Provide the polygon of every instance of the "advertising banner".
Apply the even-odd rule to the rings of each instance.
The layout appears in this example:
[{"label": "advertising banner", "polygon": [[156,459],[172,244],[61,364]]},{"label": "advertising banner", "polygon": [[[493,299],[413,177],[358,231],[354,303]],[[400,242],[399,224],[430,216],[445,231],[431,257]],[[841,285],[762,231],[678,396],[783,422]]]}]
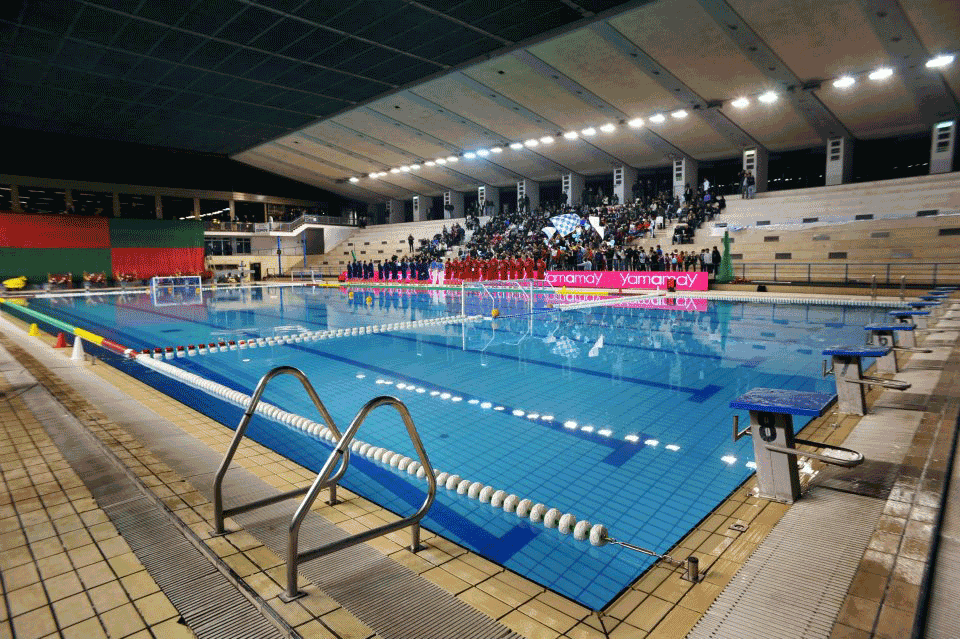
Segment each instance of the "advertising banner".
[{"label": "advertising banner", "polygon": [[547,271],[544,278],[554,287],[568,287],[617,289],[666,290],[669,278],[676,279],[676,291],[708,291],[708,272],[663,272],[641,271]]}]

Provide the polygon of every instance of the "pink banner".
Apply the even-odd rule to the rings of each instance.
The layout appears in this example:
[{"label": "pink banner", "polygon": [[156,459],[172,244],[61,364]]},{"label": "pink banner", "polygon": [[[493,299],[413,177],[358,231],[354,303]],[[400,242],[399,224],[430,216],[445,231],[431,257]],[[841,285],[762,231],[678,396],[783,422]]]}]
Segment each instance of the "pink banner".
[{"label": "pink banner", "polygon": [[672,278],[676,280],[676,290],[708,291],[708,273],[704,272],[600,271],[547,271],[544,278],[554,287],[565,287],[621,289],[666,290],[668,280]]},{"label": "pink banner", "polygon": [[[702,298],[684,297],[661,297],[632,299],[632,296],[623,296],[622,301],[610,306],[614,308],[636,308],[673,311],[704,312],[708,311],[708,300]],[[564,294],[558,293],[544,294],[544,301],[549,306],[561,306],[565,304],[588,301],[609,300],[611,297],[599,297],[595,295],[571,293]]]}]

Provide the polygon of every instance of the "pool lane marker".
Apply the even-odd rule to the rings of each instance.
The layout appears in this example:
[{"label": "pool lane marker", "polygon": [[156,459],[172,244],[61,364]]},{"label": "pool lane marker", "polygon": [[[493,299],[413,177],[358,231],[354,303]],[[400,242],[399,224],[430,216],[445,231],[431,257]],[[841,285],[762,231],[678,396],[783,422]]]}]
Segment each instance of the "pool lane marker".
[{"label": "pool lane marker", "polygon": [[233,340],[162,347],[141,350],[140,354],[149,355],[155,359],[173,359],[179,357],[202,355],[213,353],[315,341],[405,330],[456,323],[484,320],[482,315],[457,315],[445,317],[361,327],[304,332],[290,335],[253,338],[245,340]]},{"label": "pool lane marker", "polygon": [[[548,528],[554,528],[564,535],[570,534],[578,541],[588,541],[594,546],[603,546],[612,542],[604,525],[578,519],[575,515],[560,510],[482,483],[463,478],[459,475],[435,469],[437,484],[447,490],[490,505],[534,523],[539,523]],[[156,359],[150,354],[135,354],[136,361],[148,368],[246,409],[252,400],[250,396]],[[423,480],[426,474],[421,464],[409,457],[382,447],[376,446],[355,438],[350,447],[352,452]],[[332,431],[321,423],[283,410],[262,400],[256,407],[256,413],[334,444],[338,441]]]}]

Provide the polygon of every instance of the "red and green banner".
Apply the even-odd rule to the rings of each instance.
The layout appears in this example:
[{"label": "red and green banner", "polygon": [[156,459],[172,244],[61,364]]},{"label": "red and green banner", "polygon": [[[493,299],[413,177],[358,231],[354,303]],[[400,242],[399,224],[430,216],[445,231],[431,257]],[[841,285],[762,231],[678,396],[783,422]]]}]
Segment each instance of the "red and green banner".
[{"label": "red and green banner", "polygon": [[158,275],[195,274],[204,271],[203,227],[199,220],[176,221],[7,213],[0,213],[0,279],[24,275],[33,283],[46,282],[49,273],[72,273],[78,283],[83,273],[134,274],[142,280]]}]

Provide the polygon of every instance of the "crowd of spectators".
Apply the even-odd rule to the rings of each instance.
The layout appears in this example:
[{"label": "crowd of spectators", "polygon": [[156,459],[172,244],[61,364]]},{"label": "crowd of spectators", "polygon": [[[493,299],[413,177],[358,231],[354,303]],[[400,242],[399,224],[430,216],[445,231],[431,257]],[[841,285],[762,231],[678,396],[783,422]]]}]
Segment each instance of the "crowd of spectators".
[{"label": "crowd of spectators", "polygon": [[[634,201],[622,204],[600,192],[584,193],[587,204],[572,206],[562,203],[547,203],[531,211],[528,200],[519,202],[517,211],[502,211],[490,216],[482,225],[476,210],[468,213],[463,227],[456,223],[430,238],[408,238],[412,257],[394,256],[386,262],[353,263],[348,269],[347,277],[384,280],[428,280],[438,261],[446,261],[447,278],[453,273],[468,274],[464,279],[489,279],[503,271],[514,277],[532,277],[544,270],[637,271],[702,271],[713,273],[719,270],[721,256],[716,246],[684,249],[662,248],[661,244],[646,246],[641,240],[662,238],[663,245],[694,243],[696,229],[722,212],[726,205],[725,198],[707,185],[694,190],[689,185],[681,198],[667,192],[651,193],[641,191]],[[543,231],[552,226],[551,218],[572,212],[582,220],[574,231],[565,235]],[[449,260],[447,250],[461,245],[465,237],[465,227],[474,233]],[[676,223],[675,233],[666,231]]]},{"label": "crowd of spectators", "polygon": [[[484,225],[477,225],[472,236],[457,258],[485,261],[524,260],[544,261],[548,270],[713,270],[713,252],[706,248],[664,253],[660,246],[646,250],[637,240],[653,239],[676,222],[690,232],[663,237],[674,243],[691,242],[696,230],[706,221],[711,220],[726,207],[725,198],[700,188],[696,191],[688,187],[682,199],[665,192],[640,196],[633,202],[620,204],[598,192],[587,198],[588,204],[569,206],[563,203],[549,204],[527,211],[523,201],[516,212],[501,212],[490,217]],[[550,219],[555,216],[573,212],[581,218],[581,224],[573,233],[566,235],[556,233],[548,237],[544,230],[552,225]],[[600,222],[597,229],[589,221],[591,217]]]}]

